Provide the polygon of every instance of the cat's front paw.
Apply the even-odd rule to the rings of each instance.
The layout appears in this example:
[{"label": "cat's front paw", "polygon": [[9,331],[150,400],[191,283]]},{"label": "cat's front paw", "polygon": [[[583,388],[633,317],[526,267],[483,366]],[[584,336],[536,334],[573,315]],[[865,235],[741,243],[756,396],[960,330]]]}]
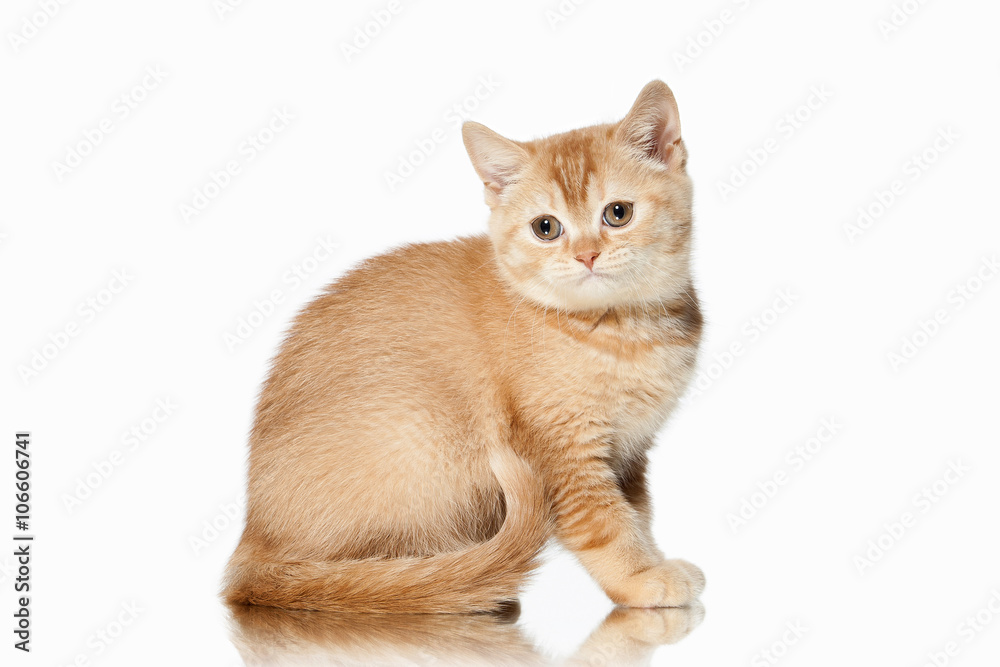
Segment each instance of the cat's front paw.
[{"label": "cat's front paw", "polygon": [[618,595],[612,596],[615,602],[626,606],[647,608],[658,607],[680,607],[688,605],[695,601],[704,589],[706,579],[700,568],[686,561],[680,560],[664,560],[662,563],[628,577]]}]

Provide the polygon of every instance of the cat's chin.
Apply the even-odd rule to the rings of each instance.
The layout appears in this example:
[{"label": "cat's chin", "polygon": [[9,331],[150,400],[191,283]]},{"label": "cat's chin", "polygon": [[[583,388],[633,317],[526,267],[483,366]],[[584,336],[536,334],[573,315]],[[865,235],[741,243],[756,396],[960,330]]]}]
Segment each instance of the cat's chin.
[{"label": "cat's chin", "polygon": [[627,301],[622,293],[620,284],[613,276],[598,272],[588,272],[578,277],[565,291],[564,300],[573,305],[579,310],[603,310],[624,305]]},{"label": "cat's chin", "polygon": [[[539,307],[558,310],[564,312],[584,313],[603,312],[613,309],[625,309],[641,311],[648,311],[657,305],[684,298],[685,290],[674,287],[664,287],[658,292],[642,289],[645,285],[637,285],[632,281],[622,279],[614,274],[598,271],[562,280],[531,283],[527,286],[517,285],[514,290]],[[684,285],[678,280],[677,285]]]},{"label": "cat's chin", "polygon": [[555,309],[566,312],[586,312],[601,311],[630,305],[633,300],[630,295],[623,293],[620,285],[611,276],[595,273],[568,281],[561,285],[548,285],[528,290],[522,294],[541,307]]}]

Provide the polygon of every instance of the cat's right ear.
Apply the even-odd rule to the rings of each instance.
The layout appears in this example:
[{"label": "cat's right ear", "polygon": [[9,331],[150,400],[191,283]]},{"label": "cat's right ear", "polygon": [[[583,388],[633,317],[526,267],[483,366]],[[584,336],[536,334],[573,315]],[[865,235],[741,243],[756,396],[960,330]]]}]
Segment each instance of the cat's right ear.
[{"label": "cat's right ear", "polygon": [[479,123],[468,121],[463,124],[462,130],[463,140],[475,170],[485,186],[485,199],[488,206],[494,209],[500,202],[500,196],[505,188],[513,182],[528,161],[528,154],[520,145],[500,135]]},{"label": "cat's right ear", "polygon": [[642,157],[651,158],[669,167],[684,166],[684,150],[677,151],[681,144],[681,133],[678,109],[672,90],[661,80],[653,80],[643,88],[628,114],[619,124],[617,131],[620,140]]}]

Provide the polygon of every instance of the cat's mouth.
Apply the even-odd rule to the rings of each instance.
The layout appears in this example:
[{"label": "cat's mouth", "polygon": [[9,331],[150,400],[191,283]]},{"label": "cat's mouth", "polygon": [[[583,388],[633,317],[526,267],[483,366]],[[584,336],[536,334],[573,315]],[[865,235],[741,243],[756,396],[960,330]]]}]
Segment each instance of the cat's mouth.
[{"label": "cat's mouth", "polygon": [[594,281],[607,279],[608,275],[606,272],[595,270],[592,270],[582,273],[578,281],[581,284],[586,284]]}]

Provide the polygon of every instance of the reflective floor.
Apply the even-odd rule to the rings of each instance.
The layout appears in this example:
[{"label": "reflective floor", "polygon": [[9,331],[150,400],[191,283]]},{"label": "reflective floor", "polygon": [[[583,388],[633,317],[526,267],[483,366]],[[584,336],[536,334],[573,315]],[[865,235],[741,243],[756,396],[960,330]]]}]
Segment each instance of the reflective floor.
[{"label": "reflective floor", "polygon": [[569,660],[552,661],[535,646],[517,623],[521,607],[514,605],[502,615],[361,615],[321,612],[288,611],[267,608],[235,606],[229,608],[232,640],[245,664],[250,666],[307,665],[586,665],[647,665],[658,646],[680,642],[702,622],[705,613],[704,606],[698,603],[688,608],[656,609],[613,609]]}]

